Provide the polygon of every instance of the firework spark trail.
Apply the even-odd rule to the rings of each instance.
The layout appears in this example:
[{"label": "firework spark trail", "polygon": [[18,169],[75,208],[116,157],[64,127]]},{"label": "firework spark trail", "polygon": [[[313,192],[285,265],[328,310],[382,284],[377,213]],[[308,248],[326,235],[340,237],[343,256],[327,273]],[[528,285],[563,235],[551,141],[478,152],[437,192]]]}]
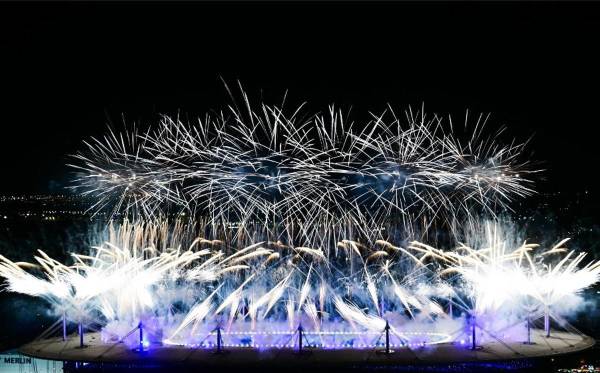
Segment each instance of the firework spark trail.
[{"label": "firework spark trail", "polygon": [[396,215],[406,227],[426,216],[430,224],[436,220],[452,220],[477,208],[493,213],[511,208],[508,204],[515,198],[533,194],[527,164],[517,162],[525,144],[500,145],[481,134],[486,121],[479,119],[471,136],[465,142],[446,129],[440,116],[427,117],[422,111],[406,111],[406,121],[399,119],[391,108],[362,126],[348,124],[341,112],[332,106],[327,114],[303,115],[301,106],[289,112],[281,107],[262,104],[253,109],[244,93],[244,109],[233,106],[215,115],[208,115],[193,124],[185,124],[177,118],[163,117],[158,126],[141,133],[134,131],[118,134],[112,131],[102,140],[95,140],[87,144],[88,150],[75,156],[79,173],[75,188],[99,200],[92,209],[97,212],[109,208],[111,213],[130,213],[135,216],[150,218],[165,215],[169,206],[187,211],[196,216],[208,216],[214,224],[238,223],[244,227],[253,222],[260,222],[267,228],[279,224],[293,237],[292,229],[300,230],[308,239],[304,241],[314,246],[322,232],[316,232],[318,226],[331,231],[349,225],[356,235],[376,239],[384,222]]},{"label": "firework spark trail", "polygon": [[[451,302],[474,314],[532,313],[532,304],[538,311],[549,308],[559,317],[562,311],[558,305],[599,280],[600,262],[591,262],[582,267],[585,254],[576,255],[566,249],[563,241],[549,250],[541,251],[537,245],[525,243],[514,247],[503,231],[487,224],[485,234],[479,234],[475,249],[463,244],[453,251],[443,251],[415,241],[406,249],[381,240],[373,247],[350,240],[339,241],[340,255],[327,257],[319,250],[303,247],[291,247],[275,242],[258,242],[240,250],[227,247],[223,242],[198,238],[191,240],[187,249],[181,249],[184,233],[171,231],[162,224],[133,225],[126,223],[116,229],[110,228],[110,241],[93,249],[91,255],[73,254],[74,264],[69,266],[57,262],[42,252],[35,258],[38,264],[16,263],[0,256],[0,276],[6,278],[6,290],[44,298],[49,301],[58,314],[64,313],[74,322],[100,321],[107,333],[126,333],[141,320],[162,330],[169,343],[191,343],[212,330],[225,315],[227,332],[244,332],[271,330],[273,322],[280,320],[286,331],[301,323],[316,331],[381,332],[386,320],[391,320],[393,333],[403,340],[411,320],[437,325],[441,320],[453,318],[443,313],[440,302]],[[446,279],[450,273],[457,273],[460,279]]]},{"label": "firework spark trail", "polygon": [[[475,236],[473,248],[462,243],[455,250],[446,252],[418,242],[413,242],[410,248],[421,254],[420,261],[428,257],[442,262],[445,268],[440,271],[441,276],[456,273],[460,275],[463,281],[457,292],[469,300],[464,303],[466,309],[477,314],[492,313],[497,312],[501,309],[513,308],[514,312],[522,312],[522,308],[526,305],[530,313],[532,299],[537,306],[537,310],[541,310],[558,306],[561,301],[566,301],[600,280],[600,261],[592,261],[581,267],[586,254],[570,251],[563,246],[569,239],[564,239],[548,251],[540,251],[539,245],[525,242],[516,245],[516,237],[512,237],[512,232],[497,222],[487,221]],[[554,266],[551,261],[553,256],[558,257],[566,253]]]},{"label": "firework spark trail", "polygon": [[[162,325],[173,339],[182,338],[198,329],[203,323],[215,321],[223,311],[229,310],[228,329],[239,327],[248,319],[253,325],[284,315],[291,316],[290,322],[307,318],[310,325],[320,328],[322,323],[335,316],[340,305],[333,301],[334,297],[345,298],[346,289],[344,283],[353,284],[352,306],[340,310],[350,310],[358,304],[371,308],[377,298],[378,277],[367,274],[378,271],[382,255],[372,256],[378,250],[367,250],[352,259],[361,263],[365,271],[349,272],[345,256],[327,259],[320,250],[303,247],[280,247],[279,257],[272,259],[272,251],[264,248],[270,243],[260,242],[242,249],[225,252],[208,248],[214,242],[200,239],[194,239],[187,250],[169,248],[182,235],[167,232],[161,224],[133,225],[125,223],[118,229],[111,229],[109,236],[112,241],[93,248],[91,255],[73,254],[74,265],[66,266],[41,253],[37,260],[44,276],[38,277],[28,272],[35,265],[24,263],[15,263],[4,257],[0,257],[0,275],[6,279],[7,290],[41,297],[48,300],[58,313],[65,313],[74,322],[97,320],[105,324],[119,322],[132,325],[144,318],[160,318],[173,312],[173,305],[183,300],[179,290],[191,291],[192,297],[186,300],[187,307],[180,311],[175,325],[167,323]],[[361,328],[380,326],[375,316],[361,317],[356,322],[354,311],[339,316],[348,317]],[[400,278],[404,278],[400,266],[394,267],[387,260],[386,265]],[[392,299],[387,302],[388,311],[395,308],[396,302]],[[370,283],[371,298],[363,288],[366,282]],[[395,261],[401,262],[401,257],[392,255]]]}]

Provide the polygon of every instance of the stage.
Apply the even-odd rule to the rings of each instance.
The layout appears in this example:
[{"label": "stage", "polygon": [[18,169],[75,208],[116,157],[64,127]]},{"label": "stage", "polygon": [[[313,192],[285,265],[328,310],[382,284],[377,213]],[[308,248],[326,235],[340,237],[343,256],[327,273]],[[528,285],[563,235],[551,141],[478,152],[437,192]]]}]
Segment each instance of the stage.
[{"label": "stage", "polygon": [[85,335],[84,342],[86,347],[80,349],[78,335],[72,335],[65,341],[60,338],[37,340],[21,347],[20,352],[29,356],[46,359],[83,363],[102,363],[147,365],[182,365],[188,367],[239,368],[258,368],[263,369],[293,367],[326,367],[337,368],[341,367],[431,365],[473,362],[500,361],[548,357],[580,351],[593,346],[596,341],[588,336],[554,330],[549,338],[545,337],[543,330],[536,329],[532,330],[532,344],[498,341],[485,343],[473,351],[468,344],[448,343],[414,347],[395,347],[393,353],[385,354],[383,348],[352,348],[330,349],[303,347],[300,354],[297,347],[287,348],[222,347],[222,352],[218,353],[216,347],[195,347],[171,345],[149,345],[141,353],[121,343],[101,343],[99,332]]}]

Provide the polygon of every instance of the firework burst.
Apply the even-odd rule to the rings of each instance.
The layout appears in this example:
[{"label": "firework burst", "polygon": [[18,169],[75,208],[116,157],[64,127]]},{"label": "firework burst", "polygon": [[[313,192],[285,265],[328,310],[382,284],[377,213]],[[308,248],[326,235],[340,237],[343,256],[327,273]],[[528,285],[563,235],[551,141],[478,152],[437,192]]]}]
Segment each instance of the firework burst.
[{"label": "firework burst", "polygon": [[305,115],[302,106],[288,111],[282,107],[262,104],[254,109],[245,94],[243,109],[233,106],[218,114],[209,115],[190,124],[165,116],[158,125],[142,134],[134,131],[121,134],[111,133],[103,139],[88,143],[88,150],[76,155],[78,175],[75,188],[99,199],[92,209],[149,218],[161,217],[166,211],[183,211],[209,218],[215,224],[261,224],[269,230],[271,237],[279,237],[284,230],[288,240],[299,235],[314,246],[316,237],[324,237],[322,227],[332,230],[345,229],[344,234],[337,234],[334,241],[349,236],[377,239],[386,222],[397,220],[408,230],[415,222],[447,222],[480,210],[493,213],[508,209],[512,199],[533,194],[526,163],[518,163],[517,156],[522,152],[523,144],[501,146],[481,134],[485,121],[479,119],[470,136],[462,140],[452,134],[451,128],[438,116],[429,117],[422,111],[407,111],[404,119],[399,118],[391,108],[364,124],[348,123],[340,111],[331,106],[327,114]]},{"label": "firework burst", "polygon": [[[488,333],[498,332],[500,327],[493,324],[510,316],[520,325],[522,320],[548,315],[559,321],[566,310],[559,303],[573,303],[580,291],[598,281],[600,274],[600,262],[591,262],[583,267],[584,254],[576,255],[566,249],[562,241],[549,250],[541,251],[537,245],[525,243],[514,247],[512,236],[491,223],[486,225],[474,248],[464,245],[447,252],[415,241],[406,249],[379,239],[373,247],[350,240],[340,241],[338,254],[308,247],[289,247],[276,242],[258,242],[241,249],[230,247],[222,241],[190,237],[186,227],[180,225],[169,230],[165,223],[125,224],[109,230],[108,241],[92,249],[91,255],[73,254],[73,265],[61,264],[41,252],[35,259],[38,264],[16,263],[0,256],[0,275],[6,279],[6,290],[47,299],[58,315],[64,315],[74,323],[100,323],[105,340],[120,340],[142,320],[151,334],[165,343],[194,344],[211,334],[217,324],[230,336],[249,336],[292,335],[299,324],[328,344],[335,335],[353,335],[363,339],[363,344],[370,345],[372,336],[380,335],[388,321],[396,343],[410,342],[410,331],[421,330],[459,338],[464,320],[458,314],[464,313],[496,320],[486,327]],[[455,304],[455,311],[446,312],[444,308]]]}]

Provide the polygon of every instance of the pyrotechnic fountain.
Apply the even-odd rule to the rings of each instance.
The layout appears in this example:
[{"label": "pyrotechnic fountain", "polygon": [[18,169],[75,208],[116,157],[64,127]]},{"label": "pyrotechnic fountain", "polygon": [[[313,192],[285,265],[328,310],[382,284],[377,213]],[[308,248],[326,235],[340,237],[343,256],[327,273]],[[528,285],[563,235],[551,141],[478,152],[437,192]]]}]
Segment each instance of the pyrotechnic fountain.
[{"label": "pyrotechnic fountain", "polygon": [[[6,290],[45,298],[61,321],[64,339],[68,322],[79,324],[79,347],[85,345],[83,327],[99,330],[98,339],[85,343],[102,347],[93,359],[105,359],[120,341],[139,352],[185,348],[269,350],[384,350],[384,356],[436,346],[441,350],[470,344],[473,350],[500,342],[514,353],[513,343],[528,342],[529,354],[541,354],[530,349],[541,336],[532,327],[533,321],[545,316],[548,337],[551,318],[565,326],[559,302],[577,301],[579,292],[598,281],[600,262],[591,262],[581,268],[585,255],[567,251],[564,239],[547,251],[523,241],[496,216],[510,210],[511,199],[532,194],[531,170],[517,159],[524,145],[503,146],[482,134],[486,119],[479,117],[467,140],[460,140],[439,117],[406,111],[406,124],[390,110],[363,126],[347,124],[340,112],[332,108],[327,115],[302,116],[299,109],[287,115],[281,107],[263,105],[255,113],[244,95],[244,105],[189,124],[165,116],[158,127],[144,132],[111,132],[102,140],[89,141],[87,151],[75,156],[79,173],[75,188],[96,199],[93,210],[128,216],[130,220],[114,221],[88,254],[73,254],[70,266],[59,262],[40,251],[35,264],[13,262],[0,255],[0,275],[6,279]],[[430,229],[445,229],[458,238],[458,225],[468,233],[455,249],[441,250],[426,244]],[[568,344],[589,345],[589,340],[578,336]],[[451,359],[475,359],[484,355],[460,356]],[[58,358],[85,360],[64,353]],[[28,351],[41,353],[34,342]]]}]

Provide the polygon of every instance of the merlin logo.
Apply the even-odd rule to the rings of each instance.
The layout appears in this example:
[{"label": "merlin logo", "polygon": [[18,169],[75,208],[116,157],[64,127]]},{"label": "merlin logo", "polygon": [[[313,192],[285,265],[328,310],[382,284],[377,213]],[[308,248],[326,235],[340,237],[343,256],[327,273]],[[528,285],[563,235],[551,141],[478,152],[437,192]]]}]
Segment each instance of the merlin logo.
[{"label": "merlin logo", "polygon": [[30,364],[32,363],[32,359],[29,357],[4,357],[3,362],[4,360],[4,364]]}]

